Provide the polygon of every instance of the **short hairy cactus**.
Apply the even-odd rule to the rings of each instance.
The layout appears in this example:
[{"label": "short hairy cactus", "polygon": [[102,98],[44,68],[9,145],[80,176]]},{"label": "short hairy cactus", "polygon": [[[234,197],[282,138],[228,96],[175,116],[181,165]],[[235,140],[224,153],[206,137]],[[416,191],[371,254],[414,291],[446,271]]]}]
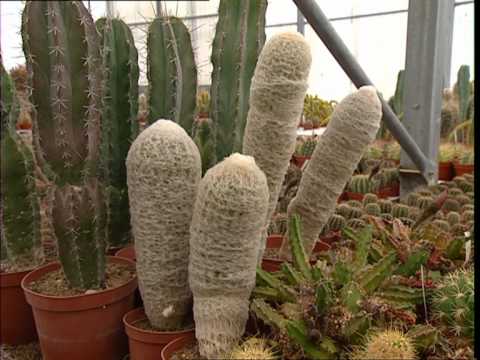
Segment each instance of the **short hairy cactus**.
[{"label": "short hairy cactus", "polygon": [[346,219],[342,215],[336,214],[332,214],[327,223],[328,229],[332,231],[336,231],[340,230],[344,227],[346,223]]},{"label": "short hairy cactus", "polygon": [[366,205],[365,205],[364,209],[367,214],[375,216],[380,216],[381,212],[381,209],[379,205],[375,203],[370,203]]},{"label": "short hairy cactus", "polygon": [[[246,116],[253,103],[252,97],[259,95],[252,92],[254,87],[265,89],[264,84],[260,86],[257,78],[261,74],[255,73],[257,62],[263,62],[261,52],[266,40],[265,23],[267,0],[220,0],[218,11],[218,20],[212,45],[211,62],[213,66],[210,91],[211,97],[210,108],[210,115],[215,125],[216,156],[218,161],[234,152],[241,152],[247,120],[251,115]],[[282,55],[278,53],[279,57],[275,60],[280,64]],[[286,74],[294,68],[284,68]],[[302,60],[303,64],[310,61],[306,58]],[[280,74],[276,74],[276,80],[281,79]],[[243,153],[257,157],[250,153],[246,153],[244,148]],[[296,66],[292,61],[289,66]],[[282,96],[289,96],[285,92]],[[265,98],[257,100],[263,102]],[[272,102],[279,101],[272,98]],[[292,88],[291,93],[296,92]]]},{"label": "short hairy cactus", "polygon": [[178,18],[169,16],[154,19],[148,27],[147,46],[147,66],[149,114],[149,124],[161,119],[170,119],[183,127],[187,133],[191,135],[196,105],[197,71],[189,32],[185,24]]},{"label": "short hairy cactus", "polygon": [[105,228],[104,189],[100,181],[100,153],[99,148],[102,69],[98,34],[91,16],[81,1],[60,2],[56,1],[43,2],[27,1],[22,18],[22,36],[31,90],[30,101],[36,110],[33,114],[33,144],[37,161],[43,172],[56,185],[52,212],[54,229],[58,242],[58,253],[65,275],[71,287],[85,289],[102,287],[105,279]]},{"label": "short hairy cactus", "polygon": [[401,331],[392,329],[385,330],[376,332],[369,335],[363,347],[354,351],[354,352],[350,354],[350,360],[382,360],[386,359],[405,360],[414,360],[417,358],[413,340]]},{"label": "short hairy cactus", "polygon": [[158,329],[167,330],[180,327],[191,307],[191,295],[188,284],[189,229],[197,189],[201,176],[201,162],[197,147],[185,131],[173,121],[161,119],[148,127],[135,139],[128,153],[126,164],[132,227],[134,237],[139,287],[144,304],[146,314],[152,325]]},{"label": "short hairy cactus", "polygon": [[[243,144],[243,154],[253,156],[257,165],[266,175],[270,194],[269,201],[269,208],[265,221],[266,228],[276,206],[284,178],[295,150],[298,124],[302,110],[304,97],[308,86],[307,81],[312,60],[309,45],[302,36],[296,33],[283,33],[274,36],[265,44],[259,56],[250,90],[250,103],[244,135]],[[261,261],[265,246],[266,232],[263,233],[258,260]]]},{"label": "short hairy cactus", "polygon": [[[1,236],[0,240],[1,246],[1,271],[20,271],[32,268],[41,264],[44,258],[41,244],[40,231],[40,211],[37,196],[34,175],[35,167],[31,151],[27,145],[16,132],[15,127],[20,110],[20,105],[11,78],[6,72],[1,62],[1,103],[0,144],[1,160],[0,164],[1,190],[0,212]],[[4,270],[2,265],[6,265]]]},{"label": "short hairy cactus", "polygon": [[448,213],[446,217],[447,220],[450,225],[453,226],[456,224],[460,223],[461,217],[461,215],[457,212],[452,211]]},{"label": "short hairy cactus", "polygon": [[365,194],[362,200],[362,202],[364,206],[370,203],[377,203],[379,200],[377,195],[373,193],[369,193]]},{"label": "short hairy cactus", "polygon": [[381,211],[381,213],[391,213],[393,206],[393,204],[391,200],[384,199],[380,199],[378,203],[380,207]]},{"label": "short hairy cactus", "polygon": [[194,313],[196,332],[200,354],[208,358],[224,358],[239,341],[244,332],[249,310],[249,297],[255,285],[255,274],[259,249],[267,212],[269,191],[265,175],[256,165],[253,157],[237,154],[233,154],[207,171],[199,186],[190,231],[189,283],[194,297]]},{"label": "short hairy cactus", "polygon": [[420,196],[417,201],[417,207],[422,210],[426,209],[427,208],[432,205],[434,200],[432,196]]},{"label": "short hairy cactus", "polygon": [[104,179],[106,188],[107,208],[107,239],[110,247],[121,247],[131,241],[130,216],[128,204],[128,193],[125,161],[131,143],[139,132],[137,117],[138,109],[138,80],[139,76],[138,57],[132,33],[127,24],[120,19],[110,18],[101,18],[96,21],[96,27],[101,37],[101,48],[103,60],[102,119],[102,132],[101,149],[104,160]]},{"label": "short hairy cactus", "polygon": [[393,205],[391,213],[394,218],[406,217],[408,216],[409,208],[407,205],[401,204],[398,203]]},{"label": "short hairy cactus", "polygon": [[437,227],[443,231],[447,232],[450,231],[450,227],[449,222],[444,220],[437,219],[433,221],[432,220],[432,224]]},{"label": "short hairy cactus", "polygon": [[[365,149],[373,141],[378,130],[382,112],[379,98],[375,89],[370,86],[365,86],[343,99],[335,108],[325,132],[320,138],[308,166],[303,173],[296,196],[290,203],[287,211],[289,218],[294,214],[299,214],[303,222],[303,238],[306,251],[310,254],[321,230],[334,210],[337,200],[358,164]],[[285,241],[281,250],[282,256],[288,256],[288,245]]]},{"label": "short hairy cactus", "polygon": [[458,270],[453,273],[447,274],[435,291],[432,298],[434,312],[437,318],[442,321],[452,329],[457,336],[466,336],[473,340],[474,332],[474,273],[472,269],[466,270]]},{"label": "short hairy cactus", "polygon": [[348,184],[348,190],[352,192],[364,194],[371,193],[373,189],[373,184],[369,177],[369,175],[364,175],[360,174],[362,175],[354,175],[351,179]]},{"label": "short hairy cactus", "polygon": [[460,203],[456,200],[452,198],[447,198],[444,203],[442,207],[443,210],[447,212],[453,211],[458,212],[461,208],[461,207]]}]

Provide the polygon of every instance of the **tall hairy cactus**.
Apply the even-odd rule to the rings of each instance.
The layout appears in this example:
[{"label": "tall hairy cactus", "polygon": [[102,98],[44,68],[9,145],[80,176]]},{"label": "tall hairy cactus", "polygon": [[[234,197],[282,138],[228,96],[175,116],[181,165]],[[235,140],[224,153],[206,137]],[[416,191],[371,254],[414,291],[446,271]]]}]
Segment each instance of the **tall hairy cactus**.
[{"label": "tall hairy cactus", "polygon": [[[265,223],[266,228],[276,206],[283,181],[296,145],[296,131],[302,111],[306,91],[308,87],[307,81],[311,64],[311,55],[309,45],[302,36],[296,33],[283,33],[274,36],[266,43],[259,57],[252,83],[250,93],[250,104],[243,142],[243,153],[254,157],[257,164],[266,175],[269,189],[269,205]],[[266,231],[262,236],[262,245],[259,251],[259,261],[265,249]]]},{"label": "tall hairy cactus", "polygon": [[190,242],[189,280],[194,300],[194,314],[197,338],[201,355],[209,359],[224,358],[239,341],[244,332],[249,310],[249,297],[255,285],[255,275],[260,238],[264,227],[268,203],[268,188],[265,176],[255,163],[252,157],[235,153],[207,171],[200,183],[190,230],[191,235]]},{"label": "tall hairy cactus", "polygon": [[[335,108],[325,132],[320,138],[307,168],[304,172],[296,196],[289,205],[287,212],[290,217],[297,213],[302,218],[305,250],[310,254],[322,229],[335,209],[337,199],[356,167],[369,143],[373,141],[379,126],[382,113],[381,104],[375,89],[370,86],[365,86],[343,99]],[[283,256],[288,256],[288,245],[285,241],[281,250]]]},{"label": "tall hairy cactus", "polygon": [[249,105],[250,86],[259,54],[265,42],[265,17],[267,5],[267,0],[220,0],[215,36],[213,42],[211,60],[213,66],[211,88],[211,108],[210,113],[216,128],[216,155],[218,162],[233,152],[241,151],[243,135],[245,130]]},{"label": "tall hairy cactus", "polygon": [[0,158],[1,192],[0,213],[1,235],[0,239],[1,247],[1,262],[7,266],[5,270],[22,270],[35,267],[43,261],[43,254],[40,235],[40,220],[39,205],[35,186],[33,153],[15,131],[16,121],[20,111],[19,101],[15,93],[13,82],[5,70],[1,63],[1,91]]},{"label": "tall hairy cactus", "polygon": [[51,1],[47,2],[27,1],[22,18],[22,31],[23,47],[27,62],[31,92],[30,101],[35,107],[33,114],[33,142],[36,158],[43,171],[56,186],[52,212],[54,229],[58,240],[59,257],[66,277],[71,287],[84,289],[101,287],[104,283],[105,273],[105,237],[103,201],[103,189],[97,177],[99,173],[99,147],[101,87],[101,61],[98,34],[90,14],[81,1]]},{"label": "tall hairy cactus", "polygon": [[189,32],[185,24],[177,17],[161,17],[155,19],[148,28],[147,45],[147,76],[149,83],[149,124],[159,119],[170,119],[183,127],[187,133],[191,134],[195,111],[196,103],[197,71]]},{"label": "tall hairy cactus", "polygon": [[137,270],[139,286],[147,316],[153,326],[163,330],[175,329],[181,325],[191,308],[191,294],[188,284],[189,229],[198,185],[201,177],[201,161],[197,147],[185,131],[173,121],[160,119],[139,134],[129,150],[126,165],[131,216],[137,262]]},{"label": "tall hairy cactus", "polygon": [[107,202],[107,237],[110,246],[115,247],[123,246],[130,241],[130,217],[128,203],[128,192],[126,180],[126,169],[125,160],[131,143],[139,132],[137,119],[138,107],[138,81],[139,75],[138,56],[131,30],[122,20],[113,18],[100,18],[95,23],[101,37],[101,49],[103,61],[102,112],[102,132],[101,149],[104,162],[104,172]]}]

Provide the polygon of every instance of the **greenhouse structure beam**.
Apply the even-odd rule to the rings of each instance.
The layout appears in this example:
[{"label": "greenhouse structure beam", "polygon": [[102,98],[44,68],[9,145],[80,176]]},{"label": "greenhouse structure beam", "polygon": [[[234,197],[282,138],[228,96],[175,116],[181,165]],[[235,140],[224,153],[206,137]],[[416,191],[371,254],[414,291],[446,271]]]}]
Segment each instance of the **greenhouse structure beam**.
[{"label": "greenhouse structure beam", "polygon": [[[355,58],[331,24],[318,5],[315,0],[293,0],[297,7],[302,13],[310,25],[339,64],[357,88],[366,85],[374,85],[358,63]],[[419,172],[428,183],[434,178],[437,170],[436,162],[426,156],[392,110],[385,100],[381,97],[383,112],[383,120],[387,127],[416,166]]]},{"label": "greenhouse structure beam", "polygon": [[[455,0],[422,0],[409,0],[409,6],[407,30],[404,102],[404,125],[426,156],[437,163],[440,136],[442,96],[443,89],[448,87],[449,81],[452,45]],[[415,168],[406,152],[402,150],[400,164],[400,195],[404,196],[420,185],[425,185],[425,180],[417,173],[410,171]],[[436,171],[433,178],[427,180],[436,181],[438,172]]]}]

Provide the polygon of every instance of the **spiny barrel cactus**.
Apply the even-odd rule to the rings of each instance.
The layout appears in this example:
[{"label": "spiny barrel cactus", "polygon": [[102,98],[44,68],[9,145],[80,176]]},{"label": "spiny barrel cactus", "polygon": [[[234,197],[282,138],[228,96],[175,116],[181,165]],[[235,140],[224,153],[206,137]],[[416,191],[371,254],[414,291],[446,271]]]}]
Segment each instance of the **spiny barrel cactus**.
[{"label": "spiny barrel cactus", "polygon": [[20,111],[20,104],[15,92],[13,82],[1,63],[1,102],[0,147],[1,156],[0,167],[0,172],[2,188],[0,194],[1,253],[2,270],[11,271],[19,271],[32,268],[40,264],[43,260],[43,254],[40,235],[40,213],[34,177],[35,166],[32,152],[15,131],[16,121]]},{"label": "spiny barrel cactus", "polygon": [[128,153],[126,164],[132,227],[135,243],[139,287],[144,304],[146,314],[152,325],[162,330],[168,330],[181,326],[191,308],[191,294],[188,284],[189,229],[197,189],[201,176],[201,162],[197,147],[185,131],[173,121],[161,119],[151,125],[140,134],[133,143]]},{"label": "spiny barrel cactus", "polygon": [[[252,79],[261,52],[266,39],[265,30],[265,19],[267,4],[267,0],[221,0],[218,9],[218,20],[212,47],[211,61],[213,66],[211,85],[211,116],[216,128],[216,155],[218,162],[233,152],[241,152],[249,107],[253,103],[251,97],[256,97],[253,88],[258,87],[258,81]],[[258,78],[262,76],[258,74],[254,75]],[[246,153],[244,148],[243,153],[250,155]]]},{"label": "spiny barrel cactus", "polygon": [[369,178],[369,175],[365,175],[361,174],[362,175],[356,175],[352,177],[348,184],[348,190],[352,192],[358,193],[365,194],[369,193],[373,191],[373,184]]},{"label": "spiny barrel cactus", "polygon": [[[269,201],[269,208],[265,221],[266,228],[276,206],[286,172],[295,149],[297,134],[297,128],[302,110],[303,102],[308,85],[307,81],[312,60],[309,45],[302,36],[296,33],[282,33],[272,37],[264,46],[258,60],[250,91],[250,107],[248,113],[243,142],[243,153],[254,157],[257,165],[266,175],[270,194]],[[260,262],[265,246],[266,232],[264,232],[258,258]]]},{"label": "spiny barrel cactus", "polygon": [[370,203],[377,203],[378,201],[378,197],[376,194],[372,193],[368,193],[366,194],[365,194],[362,200],[363,205],[365,206]]},{"label": "spiny barrel cactus", "polygon": [[412,192],[407,195],[405,203],[409,206],[417,206],[417,202],[421,195],[416,192]]},{"label": "spiny barrel cactus", "polygon": [[345,226],[346,222],[345,218],[341,215],[337,214],[332,214],[327,223],[327,226],[329,230],[336,231],[340,230]]},{"label": "spiny barrel cactus", "polygon": [[417,358],[413,340],[401,331],[392,329],[388,329],[386,330],[374,332],[369,335],[363,348],[358,349],[350,354],[350,360],[363,360],[367,359],[372,360],[394,359],[399,360],[414,360]]},{"label": "spiny barrel cactus", "polygon": [[380,216],[381,212],[381,209],[379,205],[375,203],[369,203],[371,204],[367,204],[364,209],[367,214],[375,216]]},{"label": "spiny barrel cactus", "polygon": [[347,219],[346,226],[350,227],[354,229],[360,229],[366,226],[367,225],[365,221],[361,219],[357,218],[352,218],[348,220]]},{"label": "spiny barrel cactus", "polygon": [[138,106],[138,81],[139,75],[138,56],[131,30],[122,20],[113,18],[101,18],[96,21],[96,26],[101,38],[101,51],[103,60],[102,119],[102,132],[101,149],[104,162],[104,179],[106,188],[107,206],[107,237],[110,247],[120,247],[130,242],[131,236],[125,161],[130,146],[139,131],[139,125],[137,120]]},{"label": "spiny barrel cactus", "polygon": [[466,336],[473,340],[474,332],[474,274],[472,269],[466,270],[458,270],[453,273],[446,275],[434,293],[432,301],[435,314],[441,321],[444,321],[446,325],[450,326],[457,336]]},{"label": "spiny barrel cactus", "polygon": [[361,209],[363,206],[362,207],[362,202],[361,202],[357,200],[348,200],[347,203],[349,206]]},{"label": "spiny barrel cactus", "polygon": [[408,216],[409,208],[407,205],[402,204],[398,203],[393,205],[391,213],[394,218],[406,217]]},{"label": "spiny barrel cactus", "polygon": [[[365,149],[373,141],[378,130],[382,112],[380,101],[374,88],[370,86],[365,86],[343,99],[335,108],[326,131],[320,138],[308,167],[304,172],[296,196],[288,206],[288,215],[299,214],[303,221],[303,231],[306,251],[310,255],[318,235],[335,208],[336,201],[356,167]],[[285,241],[282,247],[282,252],[285,257],[288,253],[287,245]]]},{"label": "spiny barrel cactus", "polygon": [[381,211],[381,213],[391,213],[393,205],[392,201],[390,200],[384,199],[380,199],[378,203],[380,207]]},{"label": "spiny barrel cactus", "polygon": [[268,207],[269,192],[266,177],[256,164],[252,157],[235,153],[207,171],[199,186],[190,229],[191,236],[190,241],[189,280],[194,299],[194,314],[197,338],[201,355],[209,358],[224,358],[239,341],[244,332],[249,310],[249,298],[254,287],[258,253]]},{"label": "spiny barrel cactus", "polygon": [[317,142],[315,139],[311,138],[307,139],[303,142],[303,143],[300,150],[300,155],[302,156],[306,156],[310,157],[313,153],[314,150],[317,143]]},{"label": "spiny barrel cactus", "polygon": [[66,277],[71,287],[85,289],[103,287],[105,274],[105,216],[103,187],[99,181],[99,145],[102,68],[98,35],[91,16],[81,1],[58,2],[54,1],[44,2],[28,1],[23,12],[22,23],[22,36],[31,90],[30,102],[34,105],[36,110],[33,114],[33,142],[36,159],[46,176],[50,178],[56,186],[53,204],[53,224],[58,242],[59,257]]},{"label": "spiny barrel cactus", "polygon": [[434,200],[432,196],[420,196],[417,201],[417,207],[422,210],[427,208],[433,204]]},{"label": "spiny barrel cactus", "polygon": [[461,194],[463,195],[454,196],[456,197],[454,199],[462,206],[466,204],[468,204],[472,202],[469,196],[465,195]]},{"label": "spiny barrel cactus", "polygon": [[458,211],[462,208],[461,207],[460,203],[456,200],[452,198],[447,198],[444,203],[442,207],[443,210],[447,212],[454,211]]},{"label": "spiny barrel cactus", "polygon": [[274,360],[278,358],[275,353],[274,349],[268,343],[266,339],[253,337],[236,346],[231,352],[227,359],[238,360],[249,360],[253,359],[262,360]]},{"label": "spiny barrel cactus", "polygon": [[169,16],[154,19],[148,27],[147,46],[147,70],[149,101],[149,124],[161,119],[170,119],[182,126],[187,133],[191,135],[196,105],[197,71],[189,31],[180,18]]}]

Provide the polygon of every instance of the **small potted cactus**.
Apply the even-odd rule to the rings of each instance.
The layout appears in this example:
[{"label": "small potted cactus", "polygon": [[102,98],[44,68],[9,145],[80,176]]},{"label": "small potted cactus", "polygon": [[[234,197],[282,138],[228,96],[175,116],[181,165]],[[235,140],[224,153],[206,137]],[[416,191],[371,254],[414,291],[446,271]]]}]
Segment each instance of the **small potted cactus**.
[{"label": "small potted cactus", "polygon": [[306,161],[310,159],[313,152],[317,143],[317,136],[316,135],[312,136],[306,137],[301,137],[297,140],[297,144],[296,146],[294,155],[292,157],[293,162],[300,168],[302,168]]},{"label": "small potted cactus", "polygon": [[439,160],[438,167],[438,179],[444,181],[451,181],[454,175],[453,161],[455,157],[456,153],[456,148],[455,144],[448,143],[444,143],[439,146],[438,162]]},{"label": "small potted cactus", "polygon": [[460,176],[466,174],[473,174],[474,170],[474,148],[467,146],[462,146],[458,148],[456,156],[456,160],[453,164],[455,176]]},{"label": "small potted cactus", "polygon": [[347,188],[346,194],[349,200],[363,200],[364,195],[370,193],[374,193],[374,184],[369,175],[367,174],[360,174],[352,176],[348,183]]}]

